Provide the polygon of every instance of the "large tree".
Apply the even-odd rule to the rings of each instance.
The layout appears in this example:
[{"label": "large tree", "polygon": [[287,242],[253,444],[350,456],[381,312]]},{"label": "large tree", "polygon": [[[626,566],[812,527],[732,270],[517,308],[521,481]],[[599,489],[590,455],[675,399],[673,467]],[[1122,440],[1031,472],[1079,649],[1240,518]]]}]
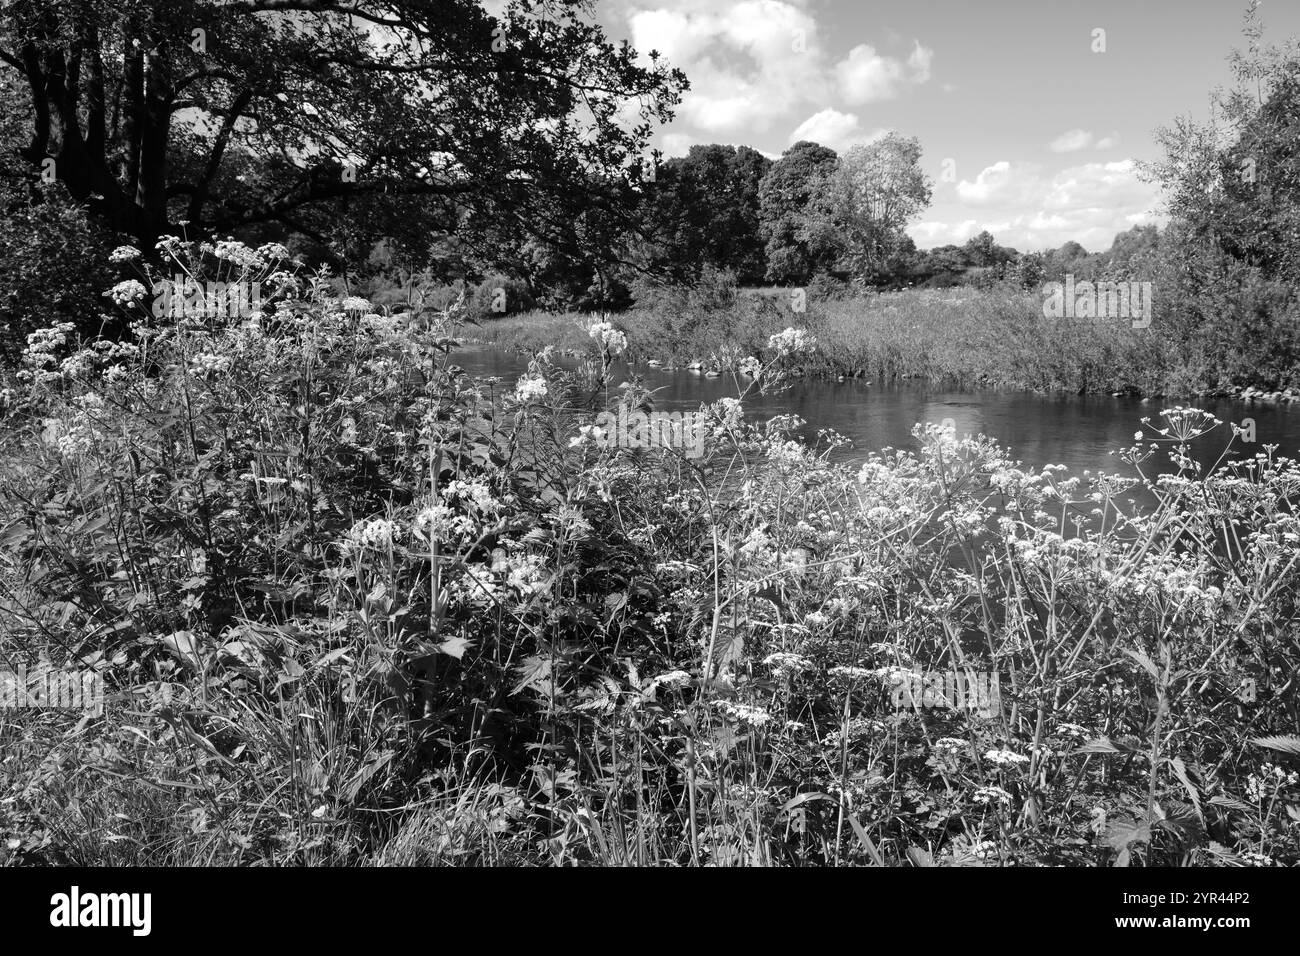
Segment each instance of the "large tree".
[{"label": "large tree", "polygon": [[1216,283],[1222,270],[1252,269],[1264,278],[1293,284],[1300,281],[1300,254],[1296,241],[1300,225],[1300,49],[1294,38],[1279,46],[1265,44],[1257,0],[1247,10],[1244,27],[1247,49],[1234,51],[1230,60],[1236,83],[1232,89],[1214,93],[1208,123],[1182,117],[1156,134],[1165,154],[1161,160],[1143,166],[1147,174],[1161,183],[1183,262],[1196,264],[1192,269],[1207,283]]},{"label": "large tree", "polygon": [[742,283],[757,283],[763,279],[765,268],[762,240],[759,233],[759,185],[772,161],[751,147],[711,144],[692,146],[686,156],[669,159],[658,168],[653,184],[648,184],[644,215],[647,229],[655,238],[652,255],[673,275],[681,279],[692,279],[705,265],[734,271]]},{"label": "large tree", "polygon": [[347,209],[352,221],[427,225],[563,242],[577,213],[594,208],[621,215],[635,205],[641,160],[655,123],[669,120],[686,80],[657,61],[642,65],[629,45],[609,43],[584,0],[513,0],[495,18],[473,0],[9,0],[0,11],[0,66],[20,78],[28,93],[28,140],[19,152],[31,175],[52,175],[109,226],[147,243],[186,220],[191,234],[270,224],[312,232]]},{"label": "large tree", "polygon": [[817,220],[809,215],[812,202],[838,164],[838,156],[834,150],[809,141],[801,141],[791,146],[771,167],[759,185],[759,207],[760,233],[765,245],[768,279],[784,283],[805,283],[814,273],[832,268],[837,253],[834,244],[826,241],[826,231],[817,229]]},{"label": "large tree", "polygon": [[921,148],[917,139],[892,133],[872,143],[855,145],[843,156],[820,204],[841,234],[843,260],[854,275],[871,283],[896,269],[907,248],[906,226],[929,205],[931,194],[930,183],[920,166]]}]

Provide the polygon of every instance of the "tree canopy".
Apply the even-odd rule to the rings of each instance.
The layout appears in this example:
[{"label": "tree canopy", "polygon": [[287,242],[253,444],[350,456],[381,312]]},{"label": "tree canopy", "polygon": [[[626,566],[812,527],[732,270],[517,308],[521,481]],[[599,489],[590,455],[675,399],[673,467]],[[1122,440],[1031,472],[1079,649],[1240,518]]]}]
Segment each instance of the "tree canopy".
[{"label": "tree canopy", "polygon": [[576,214],[596,207],[621,216],[635,208],[642,159],[655,123],[669,120],[686,84],[683,74],[659,64],[641,65],[630,45],[609,42],[582,0],[514,0],[495,18],[473,0],[13,0],[0,11],[0,66],[25,87],[27,141],[18,152],[33,176],[52,172],[74,198],[115,229],[146,243],[183,222],[198,233],[272,224],[316,235],[344,209],[352,225],[411,223],[410,237],[474,225],[474,234],[515,242],[531,236],[550,243],[571,240]]}]

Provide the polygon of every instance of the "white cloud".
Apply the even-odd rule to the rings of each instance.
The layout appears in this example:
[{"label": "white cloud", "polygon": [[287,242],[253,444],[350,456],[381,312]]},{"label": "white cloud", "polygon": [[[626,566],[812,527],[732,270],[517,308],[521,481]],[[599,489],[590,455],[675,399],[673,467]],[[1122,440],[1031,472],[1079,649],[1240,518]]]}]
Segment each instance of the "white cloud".
[{"label": "white cloud", "polygon": [[1097,150],[1102,150],[1111,149],[1117,146],[1120,142],[1120,138],[1117,132],[1113,132],[1108,135],[1097,140],[1094,147]]},{"label": "white cloud", "polygon": [[838,65],[831,62],[824,48],[818,23],[803,0],[631,0],[626,15],[631,41],[644,63],[653,49],[662,55],[662,62],[683,69],[692,83],[677,111],[680,123],[710,136],[754,136],[788,121],[793,113],[812,104],[827,105],[840,92],[850,104],[893,98],[906,88],[929,80],[934,54],[917,40],[906,57],[882,55],[866,44],[857,46]]},{"label": "white cloud", "polygon": [[845,59],[836,64],[835,74],[841,94],[848,103],[860,104],[895,98],[905,85],[925,83],[929,78],[933,52],[917,42],[906,62],[879,53],[867,43],[855,46]]},{"label": "white cloud", "polygon": [[1091,132],[1081,129],[1072,129],[1061,134],[1050,143],[1048,148],[1052,151],[1058,153],[1066,153],[1079,151],[1088,148],[1093,142],[1094,138]]},{"label": "white cloud", "polygon": [[977,220],[969,219],[960,222],[950,223],[935,221],[924,221],[913,224],[907,231],[919,247],[926,248],[951,244],[961,244],[980,232],[982,228]]},{"label": "white cloud", "polygon": [[1011,204],[1031,202],[1038,189],[1038,180],[1040,168],[1037,164],[1023,163],[1013,164],[1007,161],[1000,161],[980,171],[974,181],[962,180],[954,186],[958,196],[965,204],[973,206],[1006,206]]},{"label": "white cloud", "polygon": [[[686,156],[692,147],[704,143],[699,138],[690,134],[673,132],[664,134],[660,146],[665,158],[669,158]],[[773,161],[780,159],[780,154],[751,147]],[[721,144],[733,146],[737,148],[744,144],[732,142]]]},{"label": "white cloud", "polygon": [[931,65],[934,54],[933,50],[923,47],[919,41],[915,41],[914,49],[907,62],[912,72],[912,78],[914,83],[924,83],[929,80]]},{"label": "white cloud", "polygon": [[842,152],[854,144],[870,142],[887,134],[888,130],[879,128],[869,133],[861,127],[860,119],[855,113],[844,113],[828,107],[809,117],[790,134],[789,141],[792,145],[801,140],[809,140]]},{"label": "white cloud", "polygon": [[666,157],[685,156],[689,151],[690,147],[699,141],[692,135],[681,133],[665,133],[662,138],[661,149]]},{"label": "white cloud", "polygon": [[692,83],[678,110],[681,120],[705,132],[764,132],[781,115],[809,99],[824,98],[827,84],[815,18],[785,0],[744,0],[726,3],[703,3],[679,11],[665,7],[635,10],[628,16],[632,43],[644,60],[651,50],[657,50],[669,64],[684,69]]},{"label": "white cloud", "polygon": [[1048,175],[1036,164],[1001,161],[981,171],[974,181],[960,181],[955,190],[964,205],[986,210],[992,215],[975,219],[930,220],[916,224],[908,231],[922,247],[962,241],[986,228],[1002,244],[1028,251],[1058,246],[1073,239],[1094,252],[1108,248],[1116,233],[1136,225],[1162,221],[1156,210],[1160,198],[1158,186],[1140,179],[1132,159],[1107,163],[1087,163]]}]

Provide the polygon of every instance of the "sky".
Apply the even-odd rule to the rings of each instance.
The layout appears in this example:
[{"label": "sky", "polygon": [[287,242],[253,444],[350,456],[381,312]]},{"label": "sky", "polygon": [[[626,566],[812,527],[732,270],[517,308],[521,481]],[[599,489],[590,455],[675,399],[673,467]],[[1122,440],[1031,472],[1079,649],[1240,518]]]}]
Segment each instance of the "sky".
[{"label": "sky", "polygon": [[[774,157],[802,138],[841,150],[893,130],[920,139],[925,170],[933,181],[933,203],[908,230],[921,248],[961,242],[986,229],[1000,242],[1024,251],[1052,248],[1074,239],[1092,252],[1108,248],[1116,233],[1140,224],[1163,223],[1159,188],[1141,178],[1138,164],[1161,156],[1153,132],[1183,114],[1205,120],[1212,89],[1232,83],[1227,55],[1245,44],[1241,30],[1246,0],[597,0],[597,16],[613,39],[628,38],[642,56],[653,50],[686,73],[692,84],[671,123],[653,141],[668,156],[682,155],[695,143],[748,144]],[[1300,1],[1264,0],[1265,41],[1277,43],[1300,34]]]}]

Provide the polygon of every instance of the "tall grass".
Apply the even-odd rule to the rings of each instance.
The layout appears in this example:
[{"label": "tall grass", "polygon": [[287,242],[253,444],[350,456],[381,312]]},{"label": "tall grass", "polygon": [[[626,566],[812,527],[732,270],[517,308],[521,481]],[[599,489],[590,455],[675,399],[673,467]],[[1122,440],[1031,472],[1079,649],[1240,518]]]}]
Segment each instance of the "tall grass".
[{"label": "tall grass", "polygon": [[[961,289],[894,292],[860,298],[806,302],[804,312],[794,312],[787,296],[742,296],[723,309],[676,310],[662,306],[632,309],[617,318],[627,332],[632,360],[655,360],[680,366],[694,362],[726,370],[748,355],[767,356],[769,336],[792,324],[815,332],[820,347],[800,365],[806,373],[865,377],[883,383],[912,379],[950,387],[1013,387],[1081,393],[1118,391],[1160,395],[1172,387],[1169,370],[1175,363],[1170,340],[1149,329],[1135,329],[1120,320],[1062,320],[1043,317],[1040,298],[1030,294]],[[550,345],[566,351],[581,351],[586,346],[583,316],[533,313],[501,319],[486,319],[470,333],[478,341],[532,352]]]},{"label": "tall grass", "polygon": [[[791,290],[752,290],[718,298],[676,289],[616,317],[628,336],[630,358],[681,366],[696,362],[725,371],[749,355],[767,358],[769,336],[792,324],[814,331],[820,346],[799,365],[808,374],[865,377],[880,384],[912,379],[950,388],[1008,387],[1050,391],[1180,396],[1220,394],[1252,385],[1271,391],[1300,386],[1292,356],[1298,347],[1290,309],[1269,292],[1247,286],[1206,299],[1190,299],[1175,290],[1156,300],[1160,307],[1148,328],[1134,328],[1129,319],[1051,318],[1043,316],[1042,295],[1005,286],[888,292],[849,298],[803,299],[797,312]],[[550,345],[573,352],[585,349],[584,316],[530,313],[501,319],[486,318],[471,334],[480,341],[533,352]]]}]

